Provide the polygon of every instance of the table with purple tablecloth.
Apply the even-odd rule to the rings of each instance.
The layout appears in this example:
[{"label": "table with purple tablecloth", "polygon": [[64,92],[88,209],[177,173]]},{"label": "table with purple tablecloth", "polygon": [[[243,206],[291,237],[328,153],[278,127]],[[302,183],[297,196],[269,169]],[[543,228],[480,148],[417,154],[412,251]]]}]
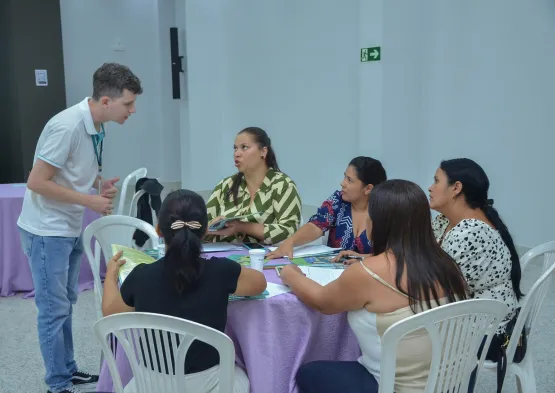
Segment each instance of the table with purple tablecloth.
[{"label": "table with purple tablecloth", "polygon": [[[21,248],[20,238],[17,223],[18,218],[21,212],[26,186],[25,184],[0,184],[0,296],[11,296],[18,292],[22,292],[31,295],[34,291],[34,287],[30,270],[27,259]],[[81,265],[81,270],[79,280],[79,288],[81,290],[93,288],[93,276],[85,255]],[[94,212],[86,209],[83,220],[84,227],[100,216]]]},{"label": "table with purple tablecloth", "polygon": [[[349,361],[356,360],[360,355],[360,348],[354,334],[348,325],[346,313],[331,315],[324,315],[306,306],[293,294],[287,293],[266,299],[256,300],[242,300],[230,302],[228,309],[228,317],[226,333],[234,342],[237,363],[246,369],[250,381],[251,393],[297,393],[295,375],[299,367],[306,362],[317,360],[340,360]],[[118,346],[116,350],[116,361],[123,385],[127,384],[132,377],[132,371],[122,348]],[[101,369],[97,392],[109,392],[114,391],[108,365],[104,362]],[[281,283],[274,269],[263,271],[268,282]]]}]

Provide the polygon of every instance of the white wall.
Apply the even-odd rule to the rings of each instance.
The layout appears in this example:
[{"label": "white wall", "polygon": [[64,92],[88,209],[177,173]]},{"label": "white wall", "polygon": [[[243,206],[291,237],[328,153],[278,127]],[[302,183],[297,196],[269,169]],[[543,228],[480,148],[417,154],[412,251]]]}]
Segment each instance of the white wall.
[{"label": "white wall", "polygon": [[[383,94],[383,61],[358,63],[359,75],[359,129],[358,154],[384,160],[385,156],[383,150]],[[381,46],[383,55],[384,30],[383,21],[383,0],[359,0],[359,45],[357,53],[350,53],[349,59],[360,53],[360,48],[365,48]],[[386,48],[386,60],[388,57],[388,52]]]},{"label": "white wall", "polygon": [[406,2],[402,8],[395,2],[384,2],[384,110],[383,147],[388,171],[418,182],[423,188],[431,184],[434,171],[442,159],[465,156],[474,159],[484,167],[491,181],[490,195],[519,245],[532,246],[555,238],[555,210],[552,197],[555,193],[552,171],[555,166],[554,104],[555,100],[555,22],[555,3],[549,0],[519,1],[483,1],[449,2],[433,1]]},{"label": "white wall", "polygon": [[[518,244],[529,247],[555,239],[555,210],[552,196],[555,192],[551,171],[555,166],[555,134],[553,130],[555,115],[551,108],[555,99],[555,40],[555,3],[548,0],[536,0],[529,2],[493,0],[484,1],[450,2],[430,0],[417,2],[382,2],[382,26],[383,42],[381,67],[372,72],[374,78],[382,77],[381,156],[390,178],[399,177],[413,180],[426,190],[431,183],[435,170],[442,159],[469,157],[481,164],[490,178],[491,185],[490,194]],[[367,20],[378,12],[379,2],[362,1],[361,20]],[[361,92],[361,120],[364,117],[364,98]],[[361,91],[371,88],[369,83],[361,84]],[[372,4],[375,12],[363,11]]]},{"label": "white wall", "polygon": [[[432,0],[402,3],[373,0],[342,2],[305,1],[301,2],[238,2],[189,0],[185,6],[187,38],[189,108],[182,108],[183,150],[190,158],[183,158],[183,181],[198,189],[209,189],[222,177],[233,172],[231,146],[235,133],[245,126],[258,125],[266,129],[273,139],[281,166],[298,183],[305,203],[317,204],[336,187],[348,160],[358,154],[371,155],[383,161],[390,178],[407,178],[427,189],[437,166],[442,159],[464,156],[477,160],[486,170],[492,183],[490,194],[519,244],[530,246],[555,238],[555,231],[547,225],[555,219],[551,198],[555,187],[549,180],[555,159],[551,151],[554,145],[553,120],[555,50],[555,5],[549,0],[526,2],[497,0],[486,2],[475,0],[462,3]],[[382,46],[382,62],[359,63],[360,47]],[[210,146],[211,159],[207,159],[203,146]],[[202,169],[193,168],[195,162],[203,162]]]},{"label": "white wall", "polygon": [[181,99],[173,99],[172,90],[172,74],[170,50],[170,27],[177,27],[176,0],[157,0],[157,21],[159,45],[157,55],[153,55],[153,60],[157,60],[159,64],[159,93],[161,98],[158,103],[160,120],[159,125],[154,128],[154,133],[158,132],[160,136],[162,155],[156,158],[161,164],[160,176],[163,181],[181,181],[181,149],[180,108],[184,102],[185,88],[181,87]]},{"label": "white wall", "polygon": [[190,1],[178,0],[176,6],[179,14],[177,23],[181,28],[185,27],[186,47],[186,73],[187,99],[181,109],[181,125],[182,183],[183,187],[195,190],[212,189],[219,180],[228,173],[222,169],[225,159],[222,155],[223,108],[222,102],[224,94],[223,76],[226,59],[222,54],[224,49],[225,18],[223,17],[225,2],[221,0],[207,2],[195,0]]},{"label": "white wall", "polygon": [[414,181],[423,186],[421,181],[422,177],[426,178],[428,174],[423,174],[422,162],[424,146],[421,134],[421,120],[422,116],[421,103],[421,95],[422,83],[421,77],[422,59],[421,53],[422,45],[422,2],[404,2],[401,8],[398,2],[389,2],[383,1],[383,56],[381,61],[383,69],[383,97],[382,106],[383,110],[382,129],[382,161],[388,173],[388,178],[402,178]]},{"label": "white wall", "polygon": [[[272,139],[281,169],[295,179],[305,203],[317,204],[337,188],[348,161],[358,154],[359,124],[359,29],[358,2],[322,2],[318,0],[306,0],[299,2],[244,1],[240,2],[191,0],[186,2],[187,57],[188,65],[189,131],[183,146],[190,159],[185,165],[191,167],[196,163],[203,163],[187,175],[182,176],[185,184],[198,189],[212,188],[223,176],[234,173],[232,145],[237,132],[248,126],[259,126],[265,129]],[[207,158],[207,147],[211,158]]]},{"label": "white wall", "polygon": [[[174,0],[153,1],[149,0],[126,0],[110,1],[60,0],[67,100],[69,106],[92,94],[92,74],[102,63],[114,61],[127,65],[141,80],[144,92],[137,101],[137,113],[129,119],[123,127],[113,123],[106,126],[107,142],[104,148],[105,174],[109,176],[116,175],[124,177],[133,170],[143,166],[147,168],[149,177],[159,177],[165,181],[178,181],[181,176],[181,161],[179,147],[179,100],[172,100],[169,46],[169,27],[175,23]],[[121,39],[126,51],[118,52],[111,48],[117,38]]]}]

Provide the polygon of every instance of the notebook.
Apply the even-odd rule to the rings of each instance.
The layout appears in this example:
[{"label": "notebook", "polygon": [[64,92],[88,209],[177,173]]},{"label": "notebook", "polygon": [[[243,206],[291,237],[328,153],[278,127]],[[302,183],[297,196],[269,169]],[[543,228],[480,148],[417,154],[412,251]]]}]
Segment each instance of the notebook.
[{"label": "notebook", "polygon": [[238,245],[225,242],[216,242],[212,243],[208,242],[210,243],[203,243],[202,246],[202,252],[205,253],[223,252],[230,251],[243,251],[244,249],[243,247]]},{"label": "notebook", "polygon": [[[336,253],[342,250],[341,248],[334,248],[323,245],[306,245],[302,246],[296,247],[293,250],[293,258],[300,258],[310,256],[326,255]],[[268,250],[273,251],[277,249],[277,247],[269,247]]]}]

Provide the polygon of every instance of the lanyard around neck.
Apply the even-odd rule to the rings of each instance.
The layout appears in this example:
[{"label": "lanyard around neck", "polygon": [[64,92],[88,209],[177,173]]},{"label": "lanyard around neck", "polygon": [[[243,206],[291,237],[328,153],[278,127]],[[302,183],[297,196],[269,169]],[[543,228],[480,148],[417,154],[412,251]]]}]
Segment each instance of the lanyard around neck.
[{"label": "lanyard around neck", "polygon": [[102,166],[103,144],[103,139],[105,134],[105,130],[103,124],[101,124],[101,133],[93,136],[92,138],[94,150],[100,172],[102,172]]}]

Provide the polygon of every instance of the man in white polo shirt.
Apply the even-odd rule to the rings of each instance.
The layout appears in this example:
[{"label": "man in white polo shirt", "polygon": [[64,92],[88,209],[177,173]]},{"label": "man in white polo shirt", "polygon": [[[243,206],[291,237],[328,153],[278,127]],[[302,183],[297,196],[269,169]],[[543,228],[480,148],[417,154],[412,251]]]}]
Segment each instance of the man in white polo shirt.
[{"label": "man in white polo shirt", "polygon": [[[37,143],[33,167],[29,176],[22,210],[18,223],[23,250],[28,258],[35,288],[35,300],[38,311],[38,333],[41,351],[46,370],[45,381],[52,393],[79,393],[78,385],[96,383],[99,377],[79,371],[74,359],[72,335],[72,305],[76,303],[78,292],[78,280],[83,251],[81,239],[82,219],[85,207],[104,215],[112,213],[112,200],[116,194],[115,184],[119,179],[105,180],[101,178],[104,131],[104,123],[111,121],[122,124],[135,112],[135,100],[142,91],[140,80],[125,66],[114,63],[105,63],[93,74],[93,95],[56,115],[47,123]],[[97,194],[89,194],[92,187],[98,190]]]}]

